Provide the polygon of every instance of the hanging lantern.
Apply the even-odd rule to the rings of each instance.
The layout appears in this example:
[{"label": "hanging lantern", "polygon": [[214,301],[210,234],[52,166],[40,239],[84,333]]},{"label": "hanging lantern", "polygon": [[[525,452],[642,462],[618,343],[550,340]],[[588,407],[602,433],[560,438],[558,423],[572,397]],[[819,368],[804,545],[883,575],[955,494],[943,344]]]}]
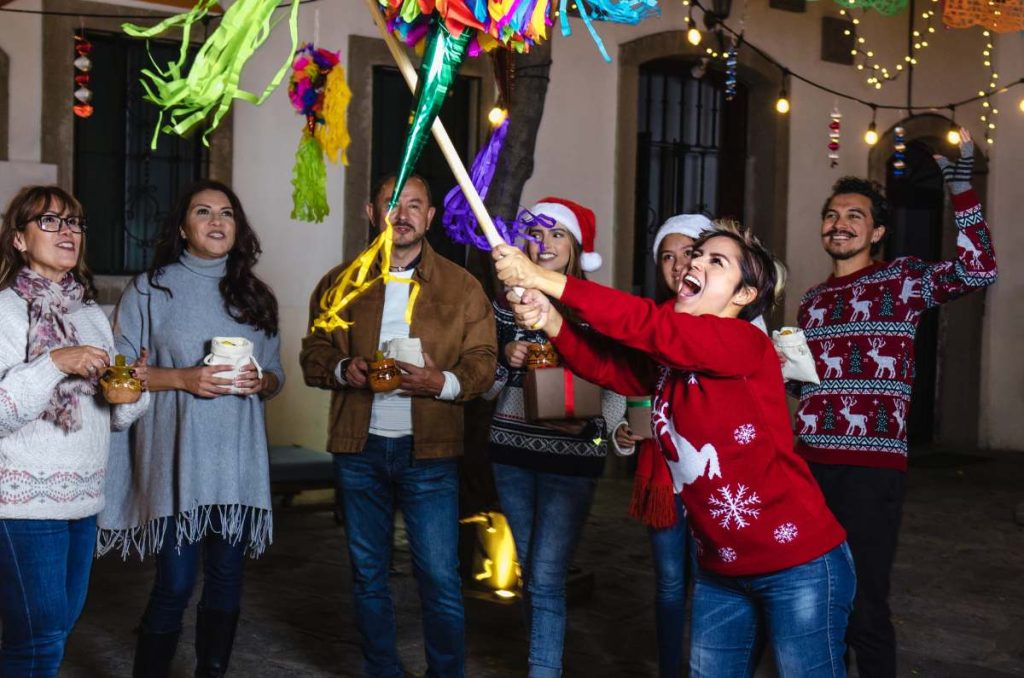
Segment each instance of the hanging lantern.
[{"label": "hanging lantern", "polygon": [[91,104],[93,93],[89,87],[92,64],[91,60],[88,56],[92,49],[91,43],[82,35],[74,35],[76,57],[73,63],[76,72],[74,78],[76,88],[73,93],[74,100],[73,111],[76,116],[83,118],[89,118],[93,113],[94,109]]},{"label": "hanging lantern", "polygon": [[839,144],[841,121],[842,116],[837,107],[834,107],[830,115],[829,132],[828,155],[830,162],[830,168],[838,167],[840,143]]},{"label": "hanging lantern", "polygon": [[904,128],[898,126],[894,128],[894,149],[893,176],[901,176],[906,172],[905,155],[905,132]]}]

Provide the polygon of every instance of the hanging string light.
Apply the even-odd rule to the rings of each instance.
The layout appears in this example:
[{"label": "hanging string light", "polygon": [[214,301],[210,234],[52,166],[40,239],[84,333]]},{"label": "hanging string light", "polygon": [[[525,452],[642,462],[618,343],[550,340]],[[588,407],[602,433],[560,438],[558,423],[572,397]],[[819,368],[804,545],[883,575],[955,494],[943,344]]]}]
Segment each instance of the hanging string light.
[{"label": "hanging string light", "polygon": [[789,71],[783,68],[782,75],[782,83],[779,95],[775,104],[776,111],[781,114],[788,114],[791,108],[790,102],[786,87],[786,83],[789,75]]},{"label": "hanging string light", "polygon": [[864,140],[867,145],[872,146],[878,143],[879,138],[876,121],[877,111],[877,107],[874,105],[871,106],[872,114],[872,119],[864,135]]},{"label": "hanging string light", "polygon": [[[998,88],[998,82],[999,76],[994,65],[996,60],[994,42],[988,29],[981,31],[985,41],[985,46],[982,52],[982,59],[983,65],[988,71],[988,80],[987,93],[994,93]],[[982,102],[979,118],[984,130],[984,136],[986,143],[990,145],[994,143],[994,133],[996,129],[996,117],[999,112],[986,97]],[[978,95],[985,95],[987,91],[981,90]]]},{"label": "hanging string light", "polygon": [[684,5],[690,5],[686,22],[688,28],[686,36],[688,43],[694,46],[700,45],[702,38],[702,33],[697,27],[694,17],[694,7],[687,2],[684,2]]},{"label": "hanging string light", "polygon": [[956,123],[956,119],[955,106],[951,106],[950,109],[951,123],[946,136],[947,142],[951,145],[957,146],[961,143],[961,138],[958,125]]},{"label": "hanging string light", "polygon": [[[929,0],[931,5],[919,15],[925,23],[919,30],[916,26],[912,30],[913,41],[909,55],[904,56],[901,61],[890,68],[875,59],[875,53],[868,45],[867,37],[858,34],[855,46],[850,52],[854,57],[857,70],[867,72],[866,84],[879,91],[883,85],[900,77],[907,66],[917,65],[917,55],[930,46],[930,36],[935,35],[939,4],[939,0]],[[855,28],[862,22],[845,9],[840,9],[840,15],[849,17]],[[844,34],[848,36],[852,35],[854,29],[844,29]],[[914,16],[915,23],[918,17]]]}]

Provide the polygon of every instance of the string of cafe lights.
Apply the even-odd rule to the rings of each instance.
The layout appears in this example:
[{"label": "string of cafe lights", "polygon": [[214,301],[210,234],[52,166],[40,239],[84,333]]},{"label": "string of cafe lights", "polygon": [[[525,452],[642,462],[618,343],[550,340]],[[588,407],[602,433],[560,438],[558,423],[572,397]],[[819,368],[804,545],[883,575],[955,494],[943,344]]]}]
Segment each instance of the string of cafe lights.
[{"label": "string of cafe lights", "polygon": [[[857,35],[855,45],[851,52],[854,57],[857,70],[868,72],[867,84],[877,90],[882,89],[883,84],[896,80],[902,75],[906,66],[917,65],[917,55],[930,46],[929,36],[936,34],[936,8],[940,0],[930,0],[933,5],[920,14],[924,22],[923,31],[913,27],[910,54],[904,56],[901,61],[890,68],[875,60],[875,52],[870,48],[865,35]],[[854,28],[844,29],[844,35],[852,36],[862,21],[843,7],[839,12],[841,16],[848,17]]]},{"label": "string of cafe lights", "polygon": [[[999,85],[999,74],[995,71],[994,44],[989,30],[982,31],[987,44],[983,52],[984,64],[989,70],[988,88],[979,90],[977,95],[957,101],[936,105],[916,105],[912,106],[877,103],[856,95],[841,91],[793,71],[763,49],[752,43],[724,21],[716,21],[716,27],[736,38],[742,38],[740,42],[770,64],[780,69],[782,80],[781,88],[775,104],[776,111],[780,114],[787,114],[792,108],[787,88],[788,83],[792,78],[821,91],[832,94],[837,97],[863,105],[872,111],[872,119],[864,135],[864,142],[873,146],[879,139],[876,120],[878,110],[902,110],[913,116],[914,111],[935,110],[949,110],[953,121],[947,139],[952,144],[959,144],[959,134],[955,122],[955,109],[981,101],[986,143],[994,144],[995,117],[999,110],[994,108],[992,98],[1024,83],[1024,76],[1004,85]],[[687,24],[687,40],[691,45],[698,46],[702,43],[702,36],[693,18],[693,8],[700,9],[702,13],[709,13],[699,0],[682,0],[683,6],[688,8]],[[929,42],[919,30],[913,30],[912,54],[929,47]],[[705,51],[709,58],[725,59],[726,53],[709,46]],[[894,67],[895,75],[890,71],[888,80],[895,79],[905,69],[902,63]],[[930,8],[921,15],[927,22],[934,20],[934,10]],[[916,65],[916,56],[906,55],[904,62],[908,66]],[[934,26],[928,22],[924,28],[926,34],[934,34]],[[861,57],[873,58],[873,52],[865,49]],[[869,83],[875,89],[880,89],[881,81],[879,77],[879,81]],[[882,73],[883,67],[879,65],[877,69],[872,65],[870,70]],[[1019,102],[1020,111],[1024,114],[1024,97]],[[855,17],[852,22],[856,26],[860,22]]]}]

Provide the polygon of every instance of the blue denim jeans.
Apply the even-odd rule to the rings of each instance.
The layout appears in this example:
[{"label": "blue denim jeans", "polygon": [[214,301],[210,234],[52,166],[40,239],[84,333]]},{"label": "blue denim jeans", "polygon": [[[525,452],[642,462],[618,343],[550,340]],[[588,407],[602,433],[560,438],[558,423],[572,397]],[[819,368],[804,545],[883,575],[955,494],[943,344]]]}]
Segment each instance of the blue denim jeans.
[{"label": "blue denim jeans", "polygon": [[512,531],[523,581],[529,637],[528,678],[557,677],[561,675],[566,618],[566,580],[572,556],[580,537],[592,504],[597,482],[596,478],[552,474],[504,464],[493,464],[493,472],[500,503]]},{"label": "blue denim jeans", "polygon": [[677,520],[672,526],[661,529],[649,528],[649,532],[656,578],[656,625],[658,649],[659,673],[660,678],[679,678],[682,670],[682,649],[685,631],[686,611],[685,601],[688,570],[694,567],[691,540],[680,495],[676,495],[675,502]]},{"label": "blue denim jeans", "polygon": [[0,675],[4,678],[56,677],[63,655],[66,641],[85,604],[96,539],[96,517],[74,520],[0,520],[0,623],[3,629],[0,644]]},{"label": "blue denim jeans", "polygon": [[728,678],[753,676],[762,638],[771,644],[779,678],[841,678],[846,676],[844,638],[856,588],[856,578],[852,556],[846,542],[808,563],[769,574],[744,577],[722,577],[697,567],[692,608],[690,678]]},{"label": "blue denim jeans", "polygon": [[464,618],[458,560],[458,467],[456,459],[415,460],[412,449],[412,437],[390,438],[370,435],[362,453],[334,455],[334,463],[344,516],[348,548],[352,568],[355,621],[362,637],[366,673],[372,678],[400,678],[404,676],[397,652],[394,607],[388,582],[392,550],[395,505],[402,509],[421,601],[424,640],[429,678],[461,678],[464,674],[465,639]]},{"label": "blue denim jeans", "polygon": [[157,634],[172,633],[181,631],[184,613],[189,604],[195,586],[201,557],[203,562],[204,580],[200,604],[205,608],[231,612],[239,609],[242,595],[242,580],[246,542],[245,538],[233,545],[214,531],[220,531],[218,514],[215,509],[211,514],[211,527],[204,538],[194,543],[183,542],[179,549],[176,542],[174,520],[168,520],[161,549],[156,556],[156,577],[142,621],[142,631]]}]

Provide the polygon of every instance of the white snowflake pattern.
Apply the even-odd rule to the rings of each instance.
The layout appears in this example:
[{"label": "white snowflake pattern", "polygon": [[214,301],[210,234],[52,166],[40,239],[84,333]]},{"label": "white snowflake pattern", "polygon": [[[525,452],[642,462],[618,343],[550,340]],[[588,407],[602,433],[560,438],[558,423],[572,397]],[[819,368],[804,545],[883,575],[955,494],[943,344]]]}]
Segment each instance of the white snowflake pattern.
[{"label": "white snowflake pattern", "polygon": [[798,530],[796,525],[791,522],[787,522],[776,527],[773,533],[776,541],[781,544],[792,542],[798,536]]},{"label": "white snowflake pattern", "polygon": [[737,557],[736,551],[729,547],[723,547],[718,550],[718,554],[721,559],[722,560],[727,563],[731,563],[736,561]]},{"label": "white snowflake pattern", "polygon": [[750,444],[756,437],[756,430],[753,424],[748,424],[740,425],[734,432],[734,438],[739,444],[744,445]]},{"label": "white snowflake pattern", "polygon": [[699,385],[698,379],[696,373],[690,372],[688,378],[688,384],[693,385]]},{"label": "white snowflake pattern", "polygon": [[748,526],[751,520],[759,516],[760,508],[755,507],[762,502],[756,492],[750,492],[748,487],[741,483],[736,486],[735,493],[731,490],[729,485],[718,489],[719,497],[712,495],[709,500],[711,517],[720,520],[720,525],[726,529],[730,529],[733,525],[738,529]]}]

